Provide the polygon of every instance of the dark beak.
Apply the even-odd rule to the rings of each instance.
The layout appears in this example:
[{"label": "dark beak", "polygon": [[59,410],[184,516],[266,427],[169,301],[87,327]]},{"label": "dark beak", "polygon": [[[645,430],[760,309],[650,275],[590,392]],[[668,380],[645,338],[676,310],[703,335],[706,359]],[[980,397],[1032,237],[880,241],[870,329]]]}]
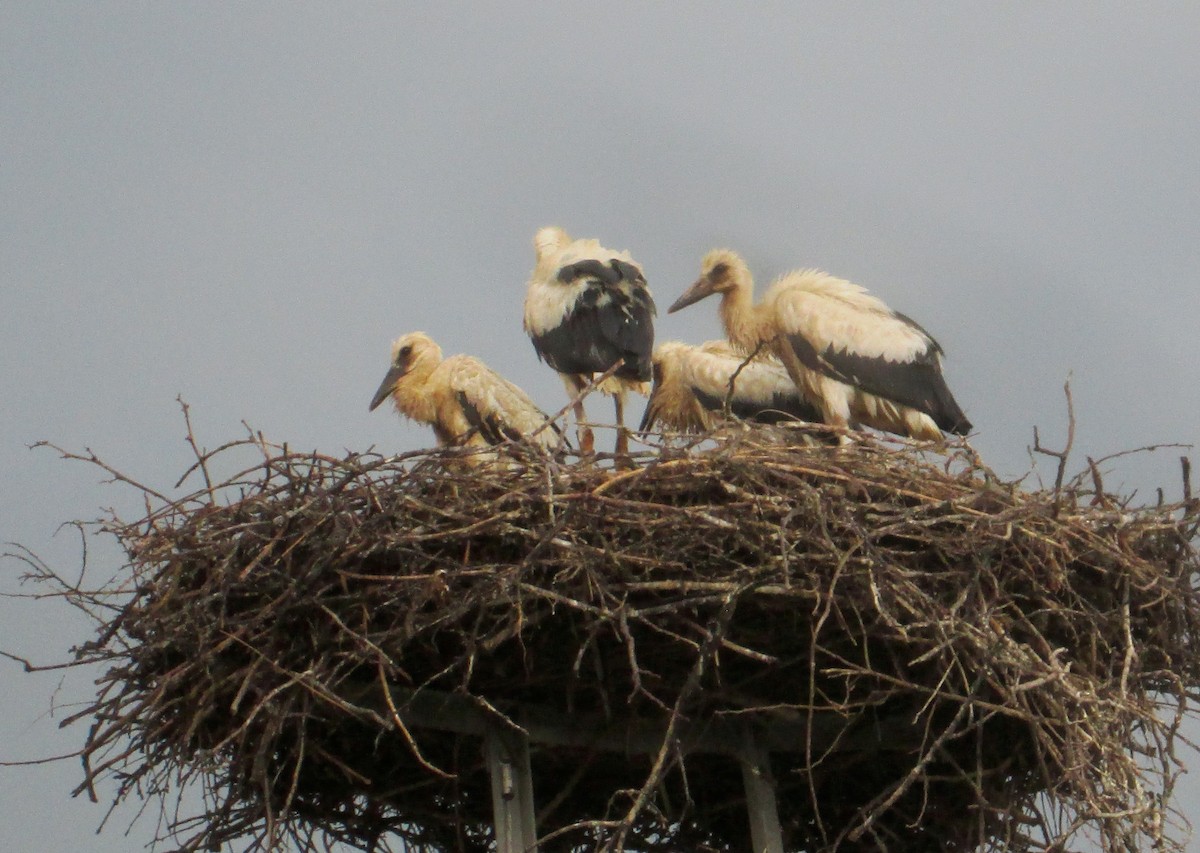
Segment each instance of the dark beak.
[{"label": "dark beak", "polygon": [[405,369],[401,367],[393,366],[388,371],[373,397],[369,406],[369,411],[372,411],[388,398],[394,389],[398,381],[405,373]]},{"label": "dark beak", "polygon": [[671,305],[667,312],[669,314],[693,304],[714,293],[716,288],[716,283],[707,277],[701,277],[690,287]]}]

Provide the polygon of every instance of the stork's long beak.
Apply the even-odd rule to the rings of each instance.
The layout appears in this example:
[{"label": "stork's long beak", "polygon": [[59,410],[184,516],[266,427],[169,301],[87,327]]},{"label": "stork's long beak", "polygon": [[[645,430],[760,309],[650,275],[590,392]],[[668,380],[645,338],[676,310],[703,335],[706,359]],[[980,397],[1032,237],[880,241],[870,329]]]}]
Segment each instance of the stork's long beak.
[{"label": "stork's long beak", "polygon": [[670,307],[666,313],[670,314],[695,303],[715,292],[716,284],[711,278],[704,276],[699,279],[684,292]]},{"label": "stork's long beak", "polygon": [[369,406],[369,411],[372,411],[380,405],[393,391],[398,381],[405,373],[404,367],[392,366],[388,371],[373,397]]}]

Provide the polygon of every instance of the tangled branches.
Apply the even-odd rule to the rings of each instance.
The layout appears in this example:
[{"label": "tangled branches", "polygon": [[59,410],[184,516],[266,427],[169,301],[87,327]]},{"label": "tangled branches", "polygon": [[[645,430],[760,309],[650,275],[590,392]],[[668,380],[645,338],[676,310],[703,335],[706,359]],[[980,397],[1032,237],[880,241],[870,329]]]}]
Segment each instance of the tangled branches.
[{"label": "tangled branches", "polygon": [[100,631],[77,658],[106,670],[87,720],[85,791],[99,778],[117,779],[121,797],[164,790],[176,779],[204,784],[207,812],[173,827],[182,850],[199,850],[238,838],[266,850],[287,837],[306,850],[341,841],[365,849],[486,850],[492,809],[478,721],[528,734],[542,849],[747,850],[746,795],[735,759],[756,743],[776,792],[787,850],[1043,850],[1090,833],[1106,851],[1175,843],[1167,800],[1178,767],[1173,750],[1187,702],[1200,682],[1194,505],[1132,509],[1080,482],[1033,494],[995,479],[963,445],[935,457],[907,446],[795,447],[788,434],[730,429],[704,448],[666,448],[624,472],[536,459],[514,466],[463,467],[452,450],[396,457],[299,454],[261,444],[254,466],[219,483],[200,454],[205,488],[177,501],[147,490],[148,515],[108,526],[128,554],[128,584],[87,593],[30,560],[72,602],[96,614]]}]

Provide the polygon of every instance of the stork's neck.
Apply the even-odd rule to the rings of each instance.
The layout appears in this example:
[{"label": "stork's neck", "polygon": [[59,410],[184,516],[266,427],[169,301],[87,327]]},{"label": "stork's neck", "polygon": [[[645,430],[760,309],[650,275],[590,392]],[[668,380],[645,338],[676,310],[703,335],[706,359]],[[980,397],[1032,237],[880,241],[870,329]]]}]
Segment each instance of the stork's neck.
[{"label": "stork's neck", "polygon": [[754,351],[765,338],[769,336],[765,327],[762,306],[753,305],[753,282],[746,277],[734,287],[723,294],[719,309],[719,314],[726,336],[735,348],[744,352]]},{"label": "stork's neck", "polygon": [[394,393],[395,407],[408,418],[425,423],[434,423],[437,418],[435,403],[435,395],[429,385],[430,376],[440,363],[440,359],[425,356],[418,359],[397,383]]}]

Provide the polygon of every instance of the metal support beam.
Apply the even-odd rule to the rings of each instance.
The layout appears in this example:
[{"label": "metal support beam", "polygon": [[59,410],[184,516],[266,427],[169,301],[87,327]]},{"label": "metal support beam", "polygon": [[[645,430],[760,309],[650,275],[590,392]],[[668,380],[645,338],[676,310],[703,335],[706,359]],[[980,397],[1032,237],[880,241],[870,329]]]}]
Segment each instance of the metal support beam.
[{"label": "metal support beam", "polygon": [[763,748],[751,730],[747,728],[738,758],[741,765],[750,825],[752,846],[755,853],[784,853],[783,841],[778,812],[774,781],[771,773],[769,753]]},{"label": "metal support beam", "polygon": [[502,729],[496,725],[489,725],[484,734],[486,758],[491,782],[494,828],[498,853],[530,853],[536,850],[536,828],[528,738],[521,733]]},{"label": "metal support beam", "polygon": [[[573,714],[533,705],[502,706],[512,722],[526,732],[531,742],[551,746],[576,746],[628,754],[657,754],[666,733],[666,721],[656,718],[606,718],[597,714],[577,713]],[[809,721],[773,719],[756,731],[757,742],[771,752],[798,753],[810,748],[815,754],[828,748],[836,740],[841,751],[909,751],[920,745],[921,730],[904,714],[847,730],[846,718],[828,713]],[[345,701],[371,709],[386,719],[394,708],[407,726],[482,736],[489,726],[505,724],[466,696],[424,688],[418,690],[390,685],[390,703],[384,703],[378,682],[370,682],[347,689],[341,694]],[[743,748],[742,723],[717,717],[706,721],[683,722],[675,729],[683,753],[714,753],[740,757]]]}]

